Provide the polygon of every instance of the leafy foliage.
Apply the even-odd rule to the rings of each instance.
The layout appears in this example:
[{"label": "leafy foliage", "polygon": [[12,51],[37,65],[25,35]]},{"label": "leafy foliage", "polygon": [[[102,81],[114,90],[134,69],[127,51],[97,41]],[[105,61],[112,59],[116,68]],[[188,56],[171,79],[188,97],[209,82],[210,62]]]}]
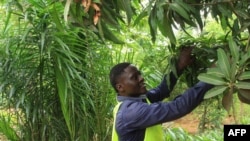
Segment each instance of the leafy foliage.
[{"label": "leafy foliage", "polygon": [[[225,109],[229,112],[231,107],[232,107],[233,101],[233,94],[238,91],[238,96],[241,101],[245,103],[249,103],[248,95],[250,94],[248,90],[249,88],[249,84],[248,80],[249,80],[248,74],[249,68],[248,63],[238,63],[241,62],[246,62],[241,60],[250,60],[249,51],[245,52],[239,50],[244,50],[244,47],[243,49],[235,43],[235,42],[231,37],[228,42],[230,52],[226,52],[222,49],[218,49],[217,52],[218,59],[216,67],[208,70],[207,73],[203,73],[198,76],[198,79],[207,83],[209,83],[215,85],[215,87],[207,92],[205,98],[209,98],[220,94],[224,94],[223,98],[222,99],[222,103]],[[240,57],[240,56],[244,56],[244,57]]]},{"label": "leafy foliage", "polygon": [[223,133],[219,131],[213,130],[215,131],[208,132],[198,135],[193,135],[188,133],[188,132],[181,128],[170,128],[166,129],[166,135],[165,139],[169,141],[177,141],[175,140],[182,141],[218,141],[223,140]]},{"label": "leafy foliage", "polygon": [[[154,78],[147,83],[152,88],[160,78],[168,69],[175,70],[176,57],[180,48],[184,46],[194,46],[195,63],[184,72],[185,81],[190,86],[196,83],[198,75],[205,72],[206,68],[218,60],[217,67],[208,70],[206,74],[201,74],[198,78],[219,86],[205,96],[210,98],[223,93],[225,95],[224,106],[229,107],[233,92],[238,92],[239,99],[249,104],[249,94],[248,90],[249,78],[249,25],[249,0],[226,1],[202,0],[174,0],[170,1],[160,0],[141,1],[115,0],[69,0],[59,1],[13,0],[11,1],[0,1],[6,11],[2,12],[6,14],[1,22],[0,74],[0,92],[3,98],[7,100],[7,105],[17,110],[16,115],[19,121],[16,125],[22,134],[14,134],[9,136],[23,140],[109,140],[110,132],[112,104],[115,100],[114,96],[108,95],[113,92],[109,89],[107,76],[110,66],[114,63],[122,61],[130,61],[141,60],[136,62],[145,72],[146,77]],[[218,38],[209,37],[203,31],[210,17],[216,20],[226,32]],[[194,30],[196,35],[201,33],[200,38],[192,37]],[[160,69],[155,73],[151,73],[151,70],[155,70],[156,66]],[[178,35],[179,28],[185,35]],[[7,131],[16,132],[6,126]],[[152,52],[153,48],[160,51],[156,53]],[[133,35],[124,34],[130,31]],[[136,52],[140,49],[140,54]]]}]

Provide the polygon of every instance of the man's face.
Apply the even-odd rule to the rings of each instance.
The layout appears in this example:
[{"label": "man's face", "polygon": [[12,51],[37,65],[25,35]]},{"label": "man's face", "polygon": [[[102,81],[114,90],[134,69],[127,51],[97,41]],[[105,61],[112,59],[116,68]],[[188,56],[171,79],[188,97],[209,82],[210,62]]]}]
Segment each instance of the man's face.
[{"label": "man's face", "polygon": [[141,75],[141,73],[135,66],[131,65],[128,66],[128,67],[124,69],[124,71],[120,77],[118,79],[117,84],[116,86],[118,90],[120,95],[126,96],[130,96],[135,97],[142,95],[140,94],[145,94],[147,91],[145,86],[144,79]]}]

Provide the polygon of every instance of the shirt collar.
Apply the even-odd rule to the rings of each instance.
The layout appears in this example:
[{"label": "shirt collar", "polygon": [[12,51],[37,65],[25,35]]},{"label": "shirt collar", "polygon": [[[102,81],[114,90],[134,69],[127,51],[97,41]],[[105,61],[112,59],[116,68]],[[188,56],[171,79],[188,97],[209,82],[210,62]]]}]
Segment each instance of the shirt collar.
[{"label": "shirt collar", "polygon": [[118,102],[122,102],[126,100],[135,101],[142,101],[142,99],[146,99],[146,95],[144,94],[142,95],[138,96],[140,97],[135,97],[121,96],[117,96],[117,100]]}]

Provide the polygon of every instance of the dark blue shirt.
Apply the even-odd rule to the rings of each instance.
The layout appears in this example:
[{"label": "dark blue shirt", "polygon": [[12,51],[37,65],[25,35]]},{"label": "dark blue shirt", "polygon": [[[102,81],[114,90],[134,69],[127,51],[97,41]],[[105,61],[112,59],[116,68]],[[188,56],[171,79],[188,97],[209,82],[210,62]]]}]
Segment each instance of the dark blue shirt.
[{"label": "dark blue shirt", "polygon": [[[146,94],[139,97],[132,97],[118,96],[117,99],[118,101],[123,102],[122,103],[117,113],[116,122],[116,130],[118,134],[120,141],[143,141],[145,133],[145,129],[150,126],[167,122],[175,120],[189,113],[202,102],[204,95],[207,91],[213,87],[212,85],[201,82],[198,83],[194,86],[185,91],[182,95],[180,95],[170,102],[161,102],[164,98],[169,97],[169,95],[177,81],[177,80],[172,73],[170,76],[171,86],[167,87],[166,79],[165,77],[159,86],[153,89],[148,91]],[[151,104],[147,104],[144,99],[147,98],[150,100]]]}]

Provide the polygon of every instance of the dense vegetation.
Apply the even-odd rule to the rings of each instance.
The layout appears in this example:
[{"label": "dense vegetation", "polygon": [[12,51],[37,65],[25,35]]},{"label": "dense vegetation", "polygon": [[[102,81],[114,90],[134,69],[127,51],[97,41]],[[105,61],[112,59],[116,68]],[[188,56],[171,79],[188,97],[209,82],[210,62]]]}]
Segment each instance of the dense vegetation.
[{"label": "dense vegetation", "polygon": [[[185,71],[178,85],[173,93],[173,97],[183,91],[186,87],[195,84],[199,79],[218,86],[206,95],[206,100],[197,111],[201,116],[200,131],[205,133],[205,129],[216,128],[221,131],[221,126],[214,121],[220,121],[224,114],[224,109],[235,116],[235,123],[249,123],[249,119],[237,118],[237,108],[242,107],[239,103],[250,104],[249,83],[250,52],[249,48],[250,12],[248,0],[174,0],[170,1],[162,0],[137,1],[119,0],[78,0],[74,1],[70,0],[57,1],[51,0],[2,0],[0,4],[0,12],[2,16],[0,23],[1,36],[0,34],[0,104],[1,110],[0,131],[8,140],[51,141],[59,140],[102,141],[110,140],[112,121],[112,108],[116,101],[114,92],[109,84],[108,75],[110,67],[118,62],[127,61],[135,63],[144,73],[149,88],[156,86],[161,79],[161,76],[171,70],[175,72],[174,66],[179,48],[186,46],[194,46],[195,63]],[[168,139],[185,138],[192,140],[208,140],[214,137],[216,141],[221,139],[221,132],[210,133],[208,137],[201,135],[193,137],[180,129],[166,130]],[[213,62],[217,62],[217,67],[206,71]],[[175,133],[181,136],[176,138]]]}]

